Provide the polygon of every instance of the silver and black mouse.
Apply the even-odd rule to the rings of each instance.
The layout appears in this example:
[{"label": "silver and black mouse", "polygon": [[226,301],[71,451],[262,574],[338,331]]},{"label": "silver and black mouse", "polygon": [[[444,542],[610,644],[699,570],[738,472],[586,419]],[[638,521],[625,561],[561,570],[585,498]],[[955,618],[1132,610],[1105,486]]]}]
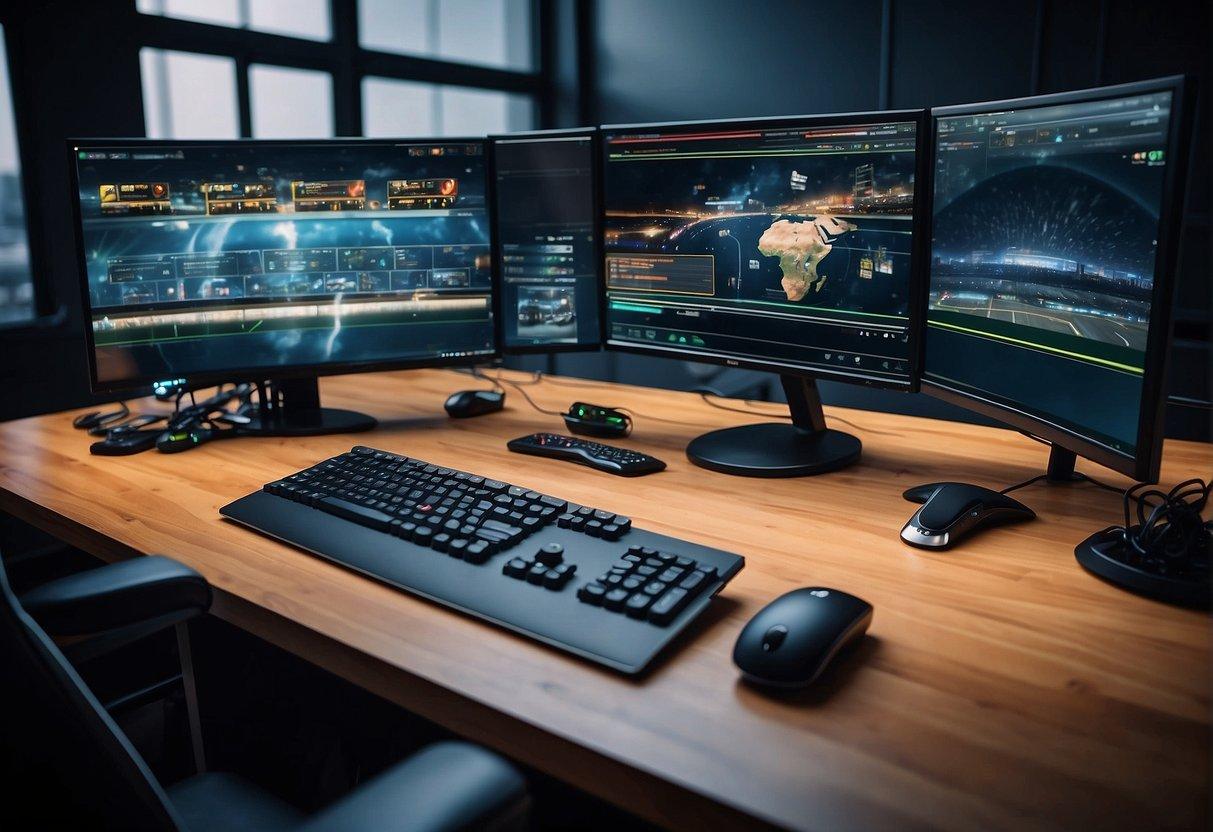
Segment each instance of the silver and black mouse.
[{"label": "silver and black mouse", "polygon": [[747,681],[758,685],[782,688],[800,688],[812,684],[840,651],[857,641],[867,631],[873,616],[872,604],[840,590],[822,587],[807,587],[784,594],[767,605],[745,625],[734,647],[733,660]]},{"label": "silver and black mouse", "polygon": [[947,549],[977,529],[998,524],[1035,519],[1035,512],[1024,504],[997,491],[965,483],[941,482],[914,487],[904,492],[903,497],[912,502],[923,503],[902,529],[901,537],[904,542],[920,548]]}]

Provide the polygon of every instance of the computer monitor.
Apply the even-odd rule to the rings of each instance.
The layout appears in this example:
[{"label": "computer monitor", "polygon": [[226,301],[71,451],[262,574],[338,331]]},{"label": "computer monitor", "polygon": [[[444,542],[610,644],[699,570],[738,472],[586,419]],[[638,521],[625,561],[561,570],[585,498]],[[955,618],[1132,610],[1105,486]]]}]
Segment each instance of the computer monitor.
[{"label": "computer monitor", "polygon": [[915,312],[920,303],[920,246],[915,222],[922,196],[915,183],[923,177],[924,110],[737,121],[611,126],[602,128],[606,345],[612,349],[726,364],[781,373],[794,423],[754,425],[713,432],[694,440],[686,451],[693,462],[714,470],[753,476],[796,476],[834,470],[858,459],[861,442],[848,434],[826,429],[814,379],[825,378],[901,390],[914,388],[919,354]]},{"label": "computer monitor", "polygon": [[594,128],[569,131],[544,131],[491,137],[493,259],[496,278],[499,340],[504,351],[512,353],[545,352],[596,349],[601,345],[600,315],[600,265],[596,178],[597,138]]},{"label": "computer monitor", "polygon": [[[349,430],[351,422],[319,409],[316,375],[473,362],[496,355],[492,314],[484,139],[280,141],[87,140],[70,141],[87,342],[92,388],[98,392],[130,390],[171,378],[193,385],[238,380],[283,380],[277,389],[292,390],[299,431]],[[277,402],[276,432],[291,432],[288,400]]]},{"label": "computer monitor", "polygon": [[1076,453],[1140,480],[1157,480],[1163,432],[1164,385],[1187,133],[1181,77],[1093,90],[934,110],[932,233],[922,389],[1054,443],[1050,477],[1070,480]]}]

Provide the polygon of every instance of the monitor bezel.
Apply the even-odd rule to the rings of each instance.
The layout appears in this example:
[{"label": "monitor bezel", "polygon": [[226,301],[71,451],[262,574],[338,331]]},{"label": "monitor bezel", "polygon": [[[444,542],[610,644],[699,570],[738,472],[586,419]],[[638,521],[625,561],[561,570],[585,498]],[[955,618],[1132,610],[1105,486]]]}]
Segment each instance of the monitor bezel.
[{"label": "monitor bezel", "polygon": [[[600,131],[594,127],[525,131],[506,134],[491,134],[487,140],[487,152],[489,156],[490,197],[489,214],[493,284],[493,297],[496,342],[501,355],[518,355],[587,352],[596,352],[602,349],[605,333],[601,310],[601,292],[605,282],[601,272],[603,260],[602,237]],[[504,325],[504,296],[500,290],[504,283],[501,271],[499,224],[496,195],[496,146],[499,141],[534,139],[538,140],[589,137],[591,158],[591,191],[594,279],[596,297],[592,299],[598,316],[597,340],[592,343],[535,344],[511,346],[506,343]]]},{"label": "monitor bezel", "polygon": [[[601,125],[599,129],[601,182],[602,264],[600,268],[600,318],[604,350],[677,359],[827,381],[836,381],[901,392],[917,392],[922,356],[922,313],[925,309],[926,287],[923,270],[927,248],[924,244],[924,193],[919,184],[928,176],[925,154],[928,111],[924,109],[895,110],[727,119]],[[913,209],[908,306],[908,369],[904,380],[863,376],[847,371],[782,363],[767,359],[755,359],[704,353],[662,345],[650,347],[630,342],[611,342],[609,331],[605,260],[605,199],[609,134],[624,131],[696,128],[709,130],[748,127],[763,129],[797,126],[818,127],[878,124],[896,122],[916,122],[915,149],[915,189]]]},{"label": "monitor bezel", "polygon": [[[923,360],[920,386],[922,391],[934,397],[965,408],[1066,449],[1103,466],[1144,482],[1158,481],[1165,428],[1166,378],[1170,348],[1179,236],[1177,221],[1181,219],[1186,180],[1192,83],[1183,75],[1148,80],[1069,92],[935,108],[930,111],[930,145],[931,175],[925,219],[928,224],[927,253],[924,263],[924,299],[922,328]],[[933,242],[934,170],[939,118],[1014,109],[1082,103],[1167,91],[1172,92],[1172,109],[1167,142],[1168,163],[1163,183],[1151,308],[1134,456],[1119,452],[1091,438],[1037,416],[950,386],[926,377],[925,348],[928,324],[926,303],[930,285],[930,254]]]},{"label": "monitor bezel", "polygon": [[[486,204],[491,198],[487,138],[478,137],[415,137],[393,138],[341,137],[329,139],[168,139],[93,137],[66,139],[65,146],[69,163],[69,201],[72,207],[84,337],[88,363],[90,389],[95,394],[109,394],[140,390],[163,378],[156,375],[143,375],[102,382],[98,379],[96,350],[91,318],[92,310],[89,289],[76,154],[81,150],[120,149],[134,147],[199,147],[230,146],[281,147],[356,145],[480,144],[484,160]],[[467,356],[444,358],[431,356],[418,358],[244,367],[236,367],[193,373],[176,373],[191,384],[199,386],[237,381],[318,377],[369,372],[473,365],[494,360],[502,356],[494,328],[493,351]],[[493,301],[490,296],[490,317],[494,314]],[[496,288],[490,285],[490,295]]]}]

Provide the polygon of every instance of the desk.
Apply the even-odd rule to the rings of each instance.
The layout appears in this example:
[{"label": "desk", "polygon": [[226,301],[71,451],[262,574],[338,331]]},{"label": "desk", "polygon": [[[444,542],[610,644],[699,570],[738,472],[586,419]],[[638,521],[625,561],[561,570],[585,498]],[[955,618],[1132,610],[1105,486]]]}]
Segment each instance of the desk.
[{"label": "desk", "polygon": [[[914,508],[899,496],[908,485],[953,478],[998,487],[1043,471],[1046,449],[1011,431],[859,411],[826,409],[865,442],[861,464],[823,477],[791,480],[738,479],[695,468],[682,455],[688,439],[708,429],[757,420],[709,406],[692,395],[557,378],[526,388],[541,406],[559,410],[576,398],[633,409],[637,435],[620,443],[666,459],[668,472],[628,481],[573,465],[506,452],[505,439],[537,430],[562,430],[558,418],[540,415],[511,388],[503,413],[464,421],[447,420],[441,406],[449,392],[478,385],[469,377],[435,370],[324,379],[324,403],[369,412],[382,420],[378,431],[362,435],[216,442],[180,456],[93,457],[66,413],[0,424],[0,508],[105,559],[164,553],[199,569],[216,588],[215,614],[416,713],[663,825],[679,828],[753,827],[761,823],[807,829],[1207,828],[1209,818],[1210,640],[1208,616],[1133,597],[1082,572],[1071,553],[1076,542],[1119,517],[1120,498],[1088,485],[1033,487],[1017,494],[1041,515],[1036,522],[989,531],[955,551],[935,553],[907,548],[897,533]],[[359,442],[629,514],[639,526],[744,554],[747,566],[664,661],[638,683],[396,591],[219,519],[219,506]],[[743,623],[775,596],[805,583],[832,586],[859,594],[876,606],[870,638],[810,693],[771,699],[741,685],[729,656]],[[1213,473],[1213,452],[1207,444],[1167,442],[1162,482]],[[1081,461],[1091,474],[1121,485],[1125,479]]]}]

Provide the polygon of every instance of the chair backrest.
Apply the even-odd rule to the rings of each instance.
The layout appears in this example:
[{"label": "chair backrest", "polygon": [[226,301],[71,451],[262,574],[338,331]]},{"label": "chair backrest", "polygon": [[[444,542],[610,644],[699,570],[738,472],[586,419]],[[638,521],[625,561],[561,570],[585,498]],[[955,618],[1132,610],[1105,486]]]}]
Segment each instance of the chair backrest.
[{"label": "chair backrest", "polygon": [[21,607],[10,586],[0,560],[0,776],[5,797],[0,804],[0,827],[14,829],[67,829],[178,830],[182,824],[143,760],[50,638]]}]

